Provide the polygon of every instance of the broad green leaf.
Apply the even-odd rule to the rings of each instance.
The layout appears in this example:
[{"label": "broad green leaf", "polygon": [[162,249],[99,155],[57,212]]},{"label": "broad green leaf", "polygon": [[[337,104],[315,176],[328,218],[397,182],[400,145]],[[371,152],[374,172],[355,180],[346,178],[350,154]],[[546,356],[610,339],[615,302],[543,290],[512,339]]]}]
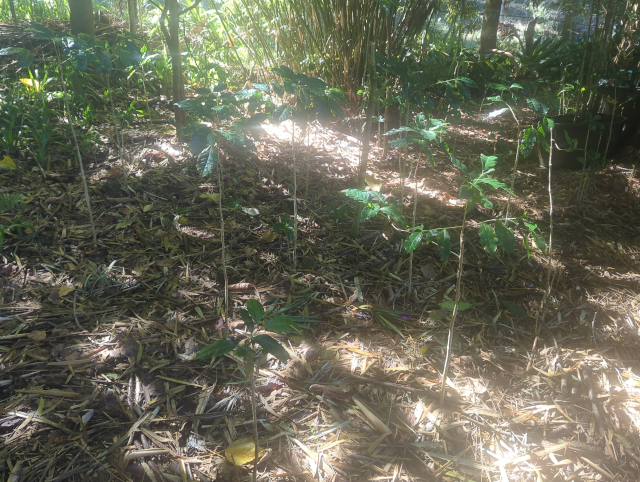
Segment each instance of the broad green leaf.
[{"label": "broad green leaf", "polygon": [[365,191],[361,191],[357,189],[347,189],[345,192],[346,196],[350,198],[360,202],[366,204],[371,202],[371,193]]},{"label": "broad green leaf", "polygon": [[256,323],[260,322],[264,314],[264,308],[262,304],[258,300],[254,299],[249,299],[246,303],[246,308],[248,312]]},{"label": "broad green leaf", "polygon": [[466,174],[468,173],[466,165],[465,165],[459,160],[452,155],[450,156],[451,160],[454,166]]},{"label": "broad green leaf", "polygon": [[496,221],[495,226],[495,233],[499,243],[508,256],[514,251],[516,239],[514,233],[500,222],[501,221]]},{"label": "broad green leaf", "polygon": [[545,254],[547,250],[547,246],[545,240],[536,232],[532,232],[533,237],[536,244],[540,250]]},{"label": "broad green leaf", "polygon": [[[453,301],[445,301],[440,303],[440,307],[448,309],[452,313],[455,306],[455,302]],[[461,312],[466,310],[472,307],[472,303],[466,302],[459,302],[458,307],[458,311]]]},{"label": "broad green leaf", "polygon": [[447,261],[450,254],[451,248],[451,242],[450,237],[448,231],[444,228],[438,235],[435,240],[438,246],[438,253],[442,261]]},{"label": "broad green leaf", "polygon": [[253,332],[255,328],[255,324],[253,319],[247,310],[243,309],[239,309],[239,313],[245,324],[249,332],[249,333]]},{"label": "broad green leaf", "polygon": [[361,215],[361,222],[364,222],[374,217],[378,214],[380,210],[378,205],[376,204],[370,204],[365,206],[362,210]]},{"label": "broad green leaf", "polygon": [[416,231],[409,236],[405,241],[404,245],[406,252],[410,253],[419,247],[422,241],[423,237],[423,231]]},{"label": "broad green leaf", "polygon": [[508,188],[506,184],[498,180],[492,178],[484,177],[480,177],[475,180],[476,183],[480,183],[489,185],[495,189],[501,189],[513,195],[513,192]]},{"label": "broad green leaf", "polygon": [[265,330],[271,331],[279,333],[299,333],[301,330],[300,325],[291,320],[291,318],[282,316],[278,316],[268,319],[264,325]]},{"label": "broad green leaf", "polygon": [[216,148],[211,145],[208,150],[204,152],[199,155],[197,165],[197,169],[202,176],[207,176],[213,173],[217,167],[218,157],[218,152]]},{"label": "broad green leaf", "polygon": [[402,147],[412,145],[417,143],[418,141],[419,140],[414,137],[406,137],[402,138],[397,138],[390,141],[389,144],[392,147]]},{"label": "broad green leaf", "polygon": [[212,344],[204,346],[198,353],[196,357],[198,359],[205,360],[209,360],[225,354],[230,352],[236,348],[235,344],[229,340],[225,339],[221,339]]},{"label": "broad green leaf", "polygon": [[503,301],[502,303],[505,308],[511,313],[518,317],[519,318],[524,318],[528,317],[528,315],[527,311],[514,302],[508,301]]},{"label": "broad green leaf", "polygon": [[343,109],[341,105],[332,97],[329,97],[328,100],[329,107],[333,115],[338,118],[343,119],[345,118],[345,114]]},{"label": "broad green leaf", "polygon": [[495,156],[486,156],[483,154],[481,154],[482,165],[483,167],[483,171],[487,171],[492,168],[495,167],[498,158]]},{"label": "broad green leaf", "polygon": [[281,361],[286,362],[290,357],[288,353],[280,343],[276,340],[270,336],[265,334],[266,335],[259,335],[252,338],[253,341],[257,343],[262,347],[264,351],[273,355]]},{"label": "broad green leaf", "polygon": [[402,127],[395,128],[390,130],[383,134],[386,136],[388,136],[406,132],[416,133],[418,131],[415,127],[407,126],[400,126]]},{"label": "broad green leaf", "polygon": [[276,94],[281,98],[283,98],[285,93],[284,94],[284,90],[283,85],[277,82],[274,82],[270,84]]},{"label": "broad green leaf", "polygon": [[243,345],[244,346],[239,346],[236,348],[235,355],[246,360],[247,360],[255,355],[255,352],[249,348]]},{"label": "broad green leaf", "polygon": [[479,229],[479,234],[481,242],[485,250],[492,255],[496,253],[497,249],[497,240],[494,229],[492,226],[486,223],[481,223]]},{"label": "broad green leaf", "polygon": [[212,131],[209,127],[203,125],[199,125],[196,129],[191,135],[190,148],[192,155],[195,156],[201,153],[206,147],[210,145],[207,138]]},{"label": "broad green leaf", "polygon": [[380,208],[380,212],[386,214],[393,221],[405,227],[407,224],[406,220],[402,214],[399,209],[394,206],[387,206]]}]

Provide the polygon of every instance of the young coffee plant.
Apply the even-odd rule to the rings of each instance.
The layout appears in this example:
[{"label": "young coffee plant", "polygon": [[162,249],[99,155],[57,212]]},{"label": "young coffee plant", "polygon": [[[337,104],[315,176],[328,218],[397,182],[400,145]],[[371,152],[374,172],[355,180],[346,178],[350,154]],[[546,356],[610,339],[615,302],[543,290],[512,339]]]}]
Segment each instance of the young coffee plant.
[{"label": "young coffee plant", "polygon": [[406,220],[396,202],[390,202],[385,195],[375,191],[363,191],[355,189],[348,189],[344,192],[348,197],[364,204],[361,214],[361,222],[367,221],[380,214],[387,216],[389,220],[404,228],[407,224]]},{"label": "young coffee plant", "polygon": [[303,136],[307,131],[307,127],[311,120],[316,119],[321,123],[335,117],[344,118],[344,112],[339,101],[346,101],[344,94],[341,90],[334,88],[329,88],[328,84],[321,78],[310,77],[300,73],[296,73],[287,66],[281,66],[270,69],[276,74],[282,78],[282,84],[275,82],[271,84],[273,91],[282,99],[283,103],[275,109],[271,116],[272,120],[278,123],[288,120],[292,121],[293,200],[294,206],[294,233],[293,246],[294,268],[297,267],[297,224],[298,220],[297,211],[297,193],[298,189],[297,176],[297,168],[295,154],[295,123],[303,129]]},{"label": "young coffee plant", "polygon": [[259,454],[257,420],[257,408],[255,378],[255,358],[262,354],[271,354],[282,362],[286,362],[290,357],[288,352],[276,339],[265,333],[258,334],[262,330],[280,333],[300,333],[301,326],[289,317],[274,315],[275,303],[265,311],[263,306],[258,300],[250,299],[246,301],[246,308],[239,311],[241,316],[245,323],[247,334],[246,338],[237,344],[228,339],[222,339],[201,349],[197,355],[197,359],[208,360],[233,352],[236,356],[244,360],[245,364],[245,372],[248,376],[251,384],[254,440],[255,447],[254,466],[254,480],[256,479]]}]

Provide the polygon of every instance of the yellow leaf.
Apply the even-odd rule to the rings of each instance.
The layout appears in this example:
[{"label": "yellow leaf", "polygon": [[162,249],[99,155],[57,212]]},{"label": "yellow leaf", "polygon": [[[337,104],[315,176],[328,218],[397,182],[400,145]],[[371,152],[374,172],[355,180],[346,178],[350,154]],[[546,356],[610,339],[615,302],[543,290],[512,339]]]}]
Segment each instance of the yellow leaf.
[{"label": "yellow leaf", "polygon": [[63,297],[70,293],[74,291],[75,288],[73,286],[63,285],[59,290],[59,296]]},{"label": "yellow leaf", "polygon": [[29,88],[33,88],[36,92],[40,90],[40,82],[35,79],[27,78],[22,78],[20,79],[19,79],[22,84],[29,89]]},{"label": "yellow leaf", "polygon": [[211,194],[201,194],[199,197],[204,200],[208,199],[216,203],[217,204],[219,203],[219,199],[220,197],[219,193],[213,193]]},{"label": "yellow leaf", "polygon": [[274,241],[278,235],[276,232],[269,230],[270,231],[266,231],[261,235],[261,239],[266,242],[269,243]]},{"label": "yellow leaf", "polygon": [[236,465],[244,465],[254,460],[255,456],[255,445],[252,437],[245,437],[247,438],[242,438],[235,441],[230,444],[225,451],[225,456],[228,461]]},{"label": "yellow leaf", "polygon": [[244,248],[244,250],[245,256],[249,257],[257,253],[257,250],[248,246]]},{"label": "yellow leaf", "polygon": [[188,219],[185,217],[183,216],[178,219],[178,223],[182,225],[188,225]]},{"label": "yellow leaf", "polygon": [[371,175],[367,173],[365,177],[366,182],[370,187],[373,191],[379,192],[382,186],[382,181],[378,180],[374,177]]},{"label": "yellow leaf", "polygon": [[149,205],[145,205],[143,209],[143,213],[144,211],[145,213],[151,210],[153,206],[151,205],[153,204],[147,204]]},{"label": "yellow leaf", "polygon": [[8,156],[3,156],[5,157],[0,160],[0,170],[4,169],[9,170],[15,170],[17,167],[15,163],[12,158]]}]

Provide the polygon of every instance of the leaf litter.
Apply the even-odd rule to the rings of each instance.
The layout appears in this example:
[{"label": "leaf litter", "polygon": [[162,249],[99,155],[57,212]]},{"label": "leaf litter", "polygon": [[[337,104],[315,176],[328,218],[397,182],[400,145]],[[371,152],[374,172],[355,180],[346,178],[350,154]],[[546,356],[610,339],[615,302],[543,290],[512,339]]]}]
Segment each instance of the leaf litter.
[{"label": "leaf litter", "polygon": [[[302,176],[309,176],[299,208],[300,268],[295,272],[286,231],[272,228],[293,213],[290,145],[273,137],[262,137],[257,157],[228,150],[224,170],[225,193],[235,201],[223,201],[232,310],[228,315],[234,341],[247,329],[236,311],[252,297],[283,310],[306,329],[278,337],[292,358],[285,364],[270,356],[256,360],[261,480],[323,480],[637,480],[640,376],[637,353],[639,335],[637,247],[638,183],[619,167],[607,168],[590,181],[587,199],[579,206],[574,201],[581,173],[560,171],[554,179],[556,217],[551,305],[544,320],[541,312],[548,258],[535,249],[530,258],[517,248],[511,256],[490,256],[475,238],[467,241],[461,300],[465,303],[457,318],[452,366],[444,406],[437,406],[448,323],[455,294],[456,263],[443,263],[432,247],[415,250],[413,294],[407,296],[408,256],[400,250],[404,237],[380,217],[369,221],[359,239],[350,238],[349,201],[340,191],[351,187],[356,170],[348,155],[357,149],[357,142],[336,125],[334,130],[315,128],[312,148],[296,145]],[[206,362],[195,359],[199,349],[221,338],[224,326],[220,304],[224,294],[216,180],[199,177],[194,161],[162,131],[140,126],[128,136],[137,157],[125,175],[122,164],[109,156],[88,166],[100,245],[94,250],[82,193],[75,171],[61,170],[44,180],[36,171],[19,178],[9,172],[1,175],[3,190],[23,194],[22,217],[37,220],[34,233],[6,238],[0,276],[0,471],[12,481],[115,480],[183,481],[250,480],[254,455],[250,395],[243,361],[229,355]],[[456,199],[455,172],[436,154],[436,166],[420,166],[418,222],[431,227],[460,226],[463,207]],[[526,162],[519,168],[513,209],[528,213],[548,233],[545,172]],[[382,161],[374,148],[369,181],[382,193],[399,197],[400,183],[393,156]],[[464,161],[492,145],[480,136],[457,139],[458,156]],[[404,187],[406,209],[416,193],[413,183]],[[492,216],[490,211],[476,208],[473,219]],[[505,208],[505,199],[495,197],[496,213]]]}]

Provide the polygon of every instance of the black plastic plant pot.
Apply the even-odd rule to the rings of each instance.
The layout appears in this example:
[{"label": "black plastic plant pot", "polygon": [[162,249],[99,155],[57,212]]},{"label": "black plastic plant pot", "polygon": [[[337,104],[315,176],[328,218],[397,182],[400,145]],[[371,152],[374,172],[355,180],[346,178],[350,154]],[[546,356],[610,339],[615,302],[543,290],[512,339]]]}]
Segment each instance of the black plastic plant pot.
[{"label": "black plastic plant pot", "polygon": [[[571,114],[552,117],[554,127],[553,166],[558,168],[578,170],[583,168],[583,164],[578,158],[585,158],[585,145],[588,152],[601,154],[596,162],[603,163],[605,156],[609,159],[615,155],[621,144],[625,127],[626,118],[616,115],[612,122],[612,115],[604,114],[598,114],[593,116],[590,121],[584,118],[577,118],[574,123],[575,116]],[[566,132],[571,140],[577,140],[577,148],[571,152],[567,151],[571,146],[567,140]],[[595,161],[587,160],[587,168]]]}]

